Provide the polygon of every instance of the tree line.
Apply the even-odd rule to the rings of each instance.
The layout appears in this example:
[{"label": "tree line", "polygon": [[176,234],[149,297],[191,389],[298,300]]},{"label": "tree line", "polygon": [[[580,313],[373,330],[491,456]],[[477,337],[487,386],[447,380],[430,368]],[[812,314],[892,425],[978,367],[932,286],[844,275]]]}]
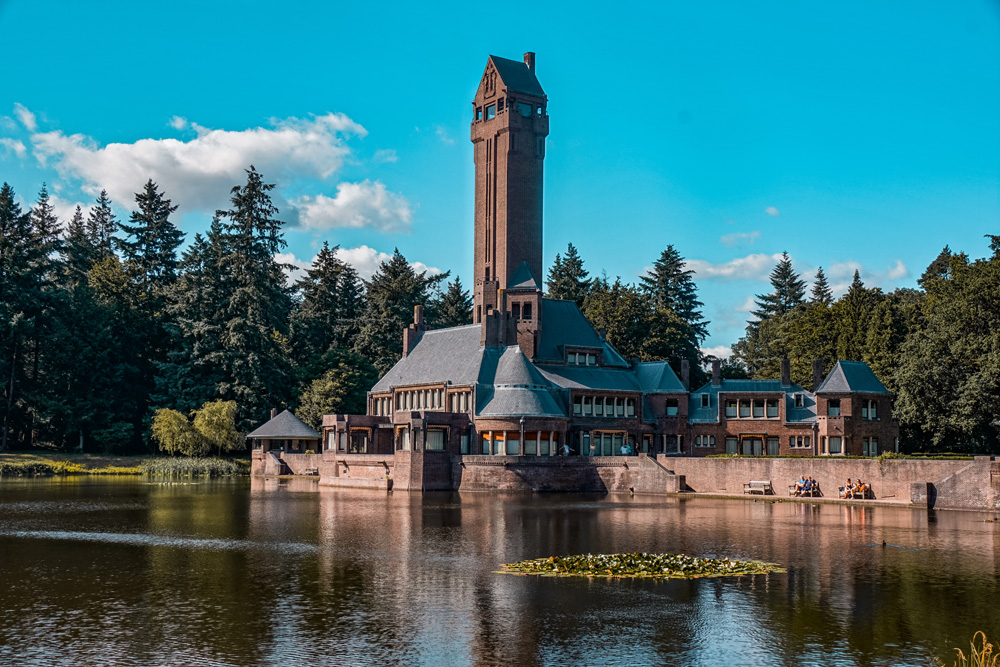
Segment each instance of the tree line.
[{"label": "tree line", "polygon": [[[104,191],[85,217],[79,206],[69,221],[58,221],[44,184],[34,205],[24,212],[9,184],[0,187],[0,450],[44,444],[110,453],[144,451],[150,447],[154,414],[162,410],[178,441],[195,451],[228,448],[236,437],[218,418],[226,414],[241,434],[265,420],[271,408],[289,406],[306,422],[318,428],[324,414],[365,412],[367,390],[400,359],[402,330],[410,323],[414,304],[425,304],[427,325],[440,328],[471,323],[472,299],[457,277],[416,271],[397,249],[367,281],[338,256],[338,247],[324,244],[304,276],[290,285],[276,256],[284,249],[283,224],[269,194],[273,187],[251,165],[244,184],[232,187],[229,208],[217,211],[207,232],[196,234],[181,252],[185,237],[171,219],[177,208],[151,179],[136,195],[128,220],[118,220]],[[791,359],[793,381],[812,390],[812,360],[820,359],[827,373],[838,359],[866,361],[894,394],[905,447],[922,450],[997,451],[1000,386],[1000,236],[989,236],[992,257],[975,261],[946,247],[921,276],[918,290],[866,288],[857,273],[848,291],[836,300],[821,267],[809,289],[785,253],[770,275],[772,291],[756,296],[754,316],[723,366],[724,377],[778,378],[781,358]],[[564,254],[557,254],[546,280],[547,297],[577,302],[585,315],[627,359],[667,360],[679,375],[682,361],[689,361],[693,388],[708,380],[705,367],[713,359],[700,352],[708,331],[693,275],[678,250],[669,244],[636,284],[591,275],[571,243]]]},{"label": "tree line", "polygon": [[[244,434],[265,420],[271,408],[290,406],[315,427],[325,413],[366,411],[366,391],[399,359],[402,331],[411,320],[413,304],[424,303],[431,326],[452,326],[471,322],[471,298],[459,280],[414,270],[398,250],[366,281],[337,255],[338,248],[324,244],[306,275],[290,286],[276,256],[285,246],[280,218],[269,194],[273,187],[251,166],[244,184],[231,188],[229,208],[217,211],[206,234],[196,234],[183,252],[184,235],[172,220],[177,207],[151,179],[136,196],[129,219],[118,220],[104,191],[86,216],[78,206],[70,221],[58,221],[44,184],[34,205],[23,211],[9,183],[0,188],[0,402],[0,449],[24,449],[43,443],[65,448],[116,454],[151,449],[153,415],[161,409],[188,449],[229,448],[234,437],[224,427],[206,427],[224,415]],[[177,420],[193,417],[190,429]],[[226,413],[228,402],[235,403],[234,415]]]}]

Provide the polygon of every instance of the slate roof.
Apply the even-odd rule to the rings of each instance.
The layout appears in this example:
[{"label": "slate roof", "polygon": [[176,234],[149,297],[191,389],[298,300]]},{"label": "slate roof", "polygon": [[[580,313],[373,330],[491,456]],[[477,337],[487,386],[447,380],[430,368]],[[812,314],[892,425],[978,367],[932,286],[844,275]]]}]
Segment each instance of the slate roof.
[{"label": "slate roof", "polygon": [[566,411],[555,398],[554,388],[524,355],[517,345],[506,348],[497,363],[492,384],[481,384],[477,392],[477,415],[487,417],[502,417],[527,415],[539,417],[566,417]]},{"label": "slate roof", "polygon": [[274,439],[320,439],[321,435],[312,429],[288,410],[285,410],[249,434],[247,438]]},{"label": "slate roof", "polygon": [[508,282],[507,289],[540,289],[539,285],[532,273],[526,261],[523,260]]},{"label": "slate roof", "polygon": [[[722,379],[721,386],[715,386],[710,382],[691,393],[689,401],[689,421],[703,423],[719,421],[719,393],[782,394],[785,401],[786,423],[808,423],[816,420],[816,411],[815,396],[797,384],[782,386],[781,380],[762,380]],[[710,394],[710,405],[706,408],[701,407],[701,396],[704,392]],[[794,398],[796,394],[803,394],[803,408],[794,408]]]},{"label": "slate roof", "polygon": [[670,366],[667,361],[657,361],[655,362],[643,362],[638,364],[635,369],[637,378],[643,392],[648,394],[665,393],[688,393]]},{"label": "slate roof", "polygon": [[584,316],[575,302],[550,299],[542,299],[542,328],[537,358],[538,363],[551,362],[561,363],[565,361],[565,350],[567,346],[585,347],[603,349],[603,366],[629,367],[629,365],[614,348],[601,338],[593,326]]},{"label": "slate roof", "polygon": [[817,389],[816,393],[856,393],[889,394],[888,390],[879,380],[866,363],[857,361],[838,361],[833,369]]},{"label": "slate roof", "polygon": [[549,382],[563,389],[591,389],[615,391],[640,391],[640,385],[634,372],[630,370],[616,369],[610,369],[594,366],[556,365],[537,365],[538,370]]},{"label": "slate roof", "polygon": [[490,57],[502,81],[509,91],[516,91],[542,97],[545,95],[535,75],[523,61],[517,61],[491,55]]},{"label": "slate roof", "polygon": [[408,356],[402,359],[372,388],[373,392],[387,391],[395,386],[414,385],[447,382],[458,385],[471,385],[479,380],[481,367],[486,349],[480,346],[481,336],[481,325],[469,325],[425,332],[419,338]]}]

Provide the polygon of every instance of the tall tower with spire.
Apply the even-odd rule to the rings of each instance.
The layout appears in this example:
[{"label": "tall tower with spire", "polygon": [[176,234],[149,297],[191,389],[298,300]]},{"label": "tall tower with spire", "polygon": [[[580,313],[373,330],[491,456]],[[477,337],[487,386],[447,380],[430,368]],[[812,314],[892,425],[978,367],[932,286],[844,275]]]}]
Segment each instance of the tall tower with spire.
[{"label": "tall tower with spire", "polygon": [[[543,169],[546,137],[548,133],[547,98],[535,75],[535,54],[528,52],[520,62],[490,55],[474,100],[471,138],[474,148],[475,178],[475,248],[474,323],[484,322],[491,311],[499,317],[500,344],[518,343],[529,357],[534,356],[541,319]],[[488,338],[484,323],[484,341]]]}]

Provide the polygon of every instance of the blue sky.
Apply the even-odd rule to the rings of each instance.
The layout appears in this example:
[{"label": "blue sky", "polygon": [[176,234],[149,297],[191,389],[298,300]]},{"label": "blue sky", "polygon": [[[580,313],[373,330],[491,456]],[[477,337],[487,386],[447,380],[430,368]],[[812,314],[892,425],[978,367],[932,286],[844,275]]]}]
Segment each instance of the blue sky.
[{"label": "blue sky", "polygon": [[727,347],[742,334],[750,296],[765,291],[775,255],[787,250],[806,278],[821,264],[835,286],[846,286],[856,268],[869,286],[910,286],[945,244],[976,257],[988,254],[984,233],[1000,234],[1000,3],[985,1],[928,2],[614,3],[532,4],[530,11],[487,3],[56,2],[0,0],[0,176],[29,204],[45,180],[65,214],[106,187],[123,215],[143,182],[151,176],[180,207],[177,222],[190,235],[203,229],[251,161],[276,186],[283,219],[289,221],[287,260],[305,266],[324,240],[338,245],[364,275],[397,246],[410,261],[472,280],[472,155],[469,141],[470,103],[489,53],[514,58],[534,50],[551,120],[545,170],[545,263],[574,242],[591,272],[634,281],[670,242],[690,261],[711,326],[706,348]]}]

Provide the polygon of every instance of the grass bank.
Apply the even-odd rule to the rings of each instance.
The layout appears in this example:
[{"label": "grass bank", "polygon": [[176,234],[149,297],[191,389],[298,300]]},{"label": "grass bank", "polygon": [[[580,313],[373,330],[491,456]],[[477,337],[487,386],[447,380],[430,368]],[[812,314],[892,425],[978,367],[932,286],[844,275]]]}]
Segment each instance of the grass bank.
[{"label": "grass bank", "polygon": [[0,453],[0,477],[30,477],[64,475],[136,475],[181,477],[204,476],[212,477],[250,475],[250,460],[234,459],[139,456],[104,456],[85,454],[14,452]]}]

